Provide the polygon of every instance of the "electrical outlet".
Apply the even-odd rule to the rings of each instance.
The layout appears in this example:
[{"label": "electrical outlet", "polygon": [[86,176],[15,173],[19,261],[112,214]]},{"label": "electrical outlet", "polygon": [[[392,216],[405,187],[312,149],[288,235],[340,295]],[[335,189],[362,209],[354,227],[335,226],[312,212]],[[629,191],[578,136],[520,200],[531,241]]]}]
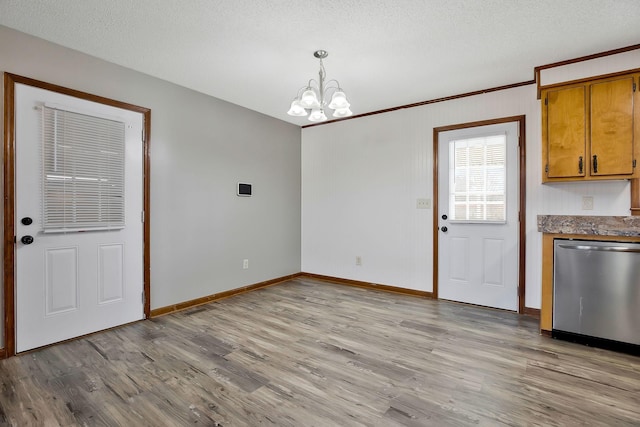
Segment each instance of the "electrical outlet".
[{"label": "electrical outlet", "polygon": [[431,199],[425,198],[418,198],[416,201],[416,208],[419,209],[430,209],[431,207]]},{"label": "electrical outlet", "polygon": [[582,209],[585,210],[593,210],[594,206],[594,200],[593,196],[583,196],[582,201]]},{"label": "electrical outlet", "polygon": [[249,267],[249,261],[248,259],[244,259],[243,262],[243,269],[248,269]]},{"label": "electrical outlet", "polygon": [[356,258],[355,262],[357,266],[361,266],[362,264],[362,260],[361,256],[356,256]]}]

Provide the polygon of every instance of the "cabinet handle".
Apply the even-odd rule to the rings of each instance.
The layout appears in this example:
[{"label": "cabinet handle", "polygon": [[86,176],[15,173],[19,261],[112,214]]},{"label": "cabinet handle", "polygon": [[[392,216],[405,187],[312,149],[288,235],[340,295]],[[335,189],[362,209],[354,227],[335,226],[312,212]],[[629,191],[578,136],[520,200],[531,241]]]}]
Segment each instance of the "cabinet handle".
[{"label": "cabinet handle", "polygon": [[583,157],[581,156],[580,155],[578,164],[579,168],[579,174],[583,174]]},{"label": "cabinet handle", "polygon": [[593,171],[594,173],[598,173],[598,166],[597,155],[593,155]]}]

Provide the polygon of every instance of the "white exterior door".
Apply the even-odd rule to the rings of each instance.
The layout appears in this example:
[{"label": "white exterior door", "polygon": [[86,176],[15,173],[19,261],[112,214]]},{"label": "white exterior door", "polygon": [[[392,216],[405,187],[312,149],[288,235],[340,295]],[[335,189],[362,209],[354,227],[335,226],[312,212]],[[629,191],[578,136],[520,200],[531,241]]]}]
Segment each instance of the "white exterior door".
[{"label": "white exterior door", "polygon": [[438,142],[438,262],[438,298],[516,311],[518,304],[519,218],[518,175],[518,122],[511,122],[443,132],[439,133]]},{"label": "white exterior door", "polygon": [[[142,114],[76,98],[18,83],[15,90],[16,150],[15,168],[16,292],[16,353],[141,319],[144,315],[143,292],[143,227],[141,213],[143,209],[143,171]],[[61,140],[45,149],[52,142],[45,140],[43,126],[45,105],[77,113],[84,117],[117,123],[124,133],[124,143],[119,136],[120,160],[113,160],[114,167],[124,164],[123,185],[112,184],[117,180],[99,175],[96,164],[109,163],[95,160],[101,154],[109,155],[110,148],[92,148],[87,151],[75,148]],[[93,225],[50,227],[52,215],[68,216],[67,212],[51,214],[45,207],[73,200],[94,197],[98,183],[107,192],[100,196],[100,205],[109,198],[112,205],[124,202],[120,227]],[[48,158],[57,167],[63,163],[65,150],[74,150],[78,163],[57,172],[51,172],[45,164]],[[63,182],[79,184],[76,195],[54,186]],[[104,213],[94,214],[91,206],[78,202],[74,215],[84,209],[99,218]],[[95,131],[87,139],[91,145],[100,131]],[[109,194],[110,187],[118,187],[120,192],[115,196]]]}]

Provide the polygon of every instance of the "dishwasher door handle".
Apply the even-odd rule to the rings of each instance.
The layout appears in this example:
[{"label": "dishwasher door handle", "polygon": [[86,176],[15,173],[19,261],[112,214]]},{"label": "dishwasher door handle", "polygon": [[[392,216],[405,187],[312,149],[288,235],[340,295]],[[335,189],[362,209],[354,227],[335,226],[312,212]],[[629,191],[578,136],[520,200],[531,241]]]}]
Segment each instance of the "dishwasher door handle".
[{"label": "dishwasher door handle", "polygon": [[640,248],[634,248],[619,246],[600,246],[578,245],[567,245],[561,244],[557,247],[568,249],[588,251],[596,251],[617,252],[640,253]]}]

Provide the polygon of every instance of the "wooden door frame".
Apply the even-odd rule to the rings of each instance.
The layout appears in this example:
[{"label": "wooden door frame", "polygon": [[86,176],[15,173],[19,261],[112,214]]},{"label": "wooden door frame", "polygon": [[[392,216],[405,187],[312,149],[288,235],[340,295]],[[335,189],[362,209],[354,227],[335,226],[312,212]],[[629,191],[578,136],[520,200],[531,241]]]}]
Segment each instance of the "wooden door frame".
[{"label": "wooden door frame", "polygon": [[4,348],[0,348],[0,357],[7,357],[15,355],[15,251],[16,238],[15,231],[15,85],[19,83],[106,105],[143,114],[143,205],[144,213],[143,236],[143,266],[144,314],[147,319],[150,314],[150,164],[149,147],[151,124],[151,109],[134,105],[72,89],[9,73],[4,73],[4,224],[3,251],[4,307]]},{"label": "wooden door frame", "polygon": [[438,175],[439,171],[438,156],[439,134],[442,132],[490,125],[517,122],[519,129],[518,147],[519,165],[519,209],[518,216],[519,220],[518,295],[518,313],[525,313],[525,292],[526,288],[525,277],[526,231],[526,126],[526,116],[522,115],[493,119],[439,127],[433,128],[433,227],[433,297],[438,299],[438,242],[439,236]]}]

